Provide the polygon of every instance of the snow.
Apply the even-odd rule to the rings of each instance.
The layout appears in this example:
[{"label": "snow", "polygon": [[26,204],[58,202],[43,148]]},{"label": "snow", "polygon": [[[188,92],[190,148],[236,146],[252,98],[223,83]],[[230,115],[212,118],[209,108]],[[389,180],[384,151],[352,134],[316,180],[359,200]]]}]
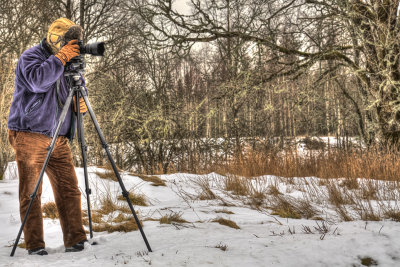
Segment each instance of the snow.
[{"label": "snow", "polygon": [[[148,253],[139,231],[124,233],[94,232],[93,241],[97,241],[98,245],[86,245],[84,252],[74,253],[64,253],[61,228],[58,220],[44,219],[46,249],[50,252],[48,256],[29,256],[24,249],[18,248],[14,257],[10,257],[11,245],[17,234],[20,226],[18,207],[18,180],[15,173],[15,163],[10,163],[6,180],[0,181],[0,266],[114,266],[310,266],[362,266],[360,258],[371,257],[381,266],[400,266],[400,230],[399,223],[391,221],[367,222],[360,220],[345,222],[335,219],[329,206],[323,203],[319,206],[329,220],[324,224],[330,229],[325,236],[316,230],[323,223],[319,221],[302,219],[289,219],[271,215],[270,211],[252,209],[241,201],[218,189],[217,184],[221,177],[214,173],[205,175],[183,174],[160,175],[168,186],[155,187],[139,178],[122,172],[123,180],[126,188],[145,195],[151,204],[146,207],[135,206],[135,210],[141,218],[158,218],[175,211],[190,223],[161,224],[157,221],[143,221],[143,229],[154,252]],[[94,173],[103,170],[93,167],[89,167],[89,178],[93,194],[91,196],[93,208],[97,207],[102,196],[110,193],[116,197],[122,193],[117,182],[101,179]],[[193,197],[201,191],[196,181],[207,180],[212,181],[210,188],[219,197],[236,206],[224,206],[220,200],[198,200]],[[295,187],[281,183],[279,178],[272,176],[263,177],[267,183],[277,185],[280,191],[291,197],[302,197],[303,193]],[[54,199],[48,178],[44,177],[43,183],[42,204]],[[211,221],[219,216],[237,222],[241,229],[234,229]],[[80,189],[84,192],[83,168],[76,168],[79,179]],[[305,183],[317,182],[317,177],[298,178]],[[82,208],[86,209],[86,197],[82,194]],[[216,213],[221,210],[229,210],[235,214]],[[307,227],[314,232],[308,234],[303,230]],[[225,251],[216,247],[226,247]]]}]

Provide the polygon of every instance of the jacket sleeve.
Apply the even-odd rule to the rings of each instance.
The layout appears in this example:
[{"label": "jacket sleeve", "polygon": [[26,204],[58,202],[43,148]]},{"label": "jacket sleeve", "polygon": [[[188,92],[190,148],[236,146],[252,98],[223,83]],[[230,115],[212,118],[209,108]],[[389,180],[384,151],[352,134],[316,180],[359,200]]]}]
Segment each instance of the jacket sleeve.
[{"label": "jacket sleeve", "polygon": [[51,87],[64,72],[64,66],[59,59],[52,55],[46,60],[43,60],[40,56],[33,53],[26,53],[21,56],[20,60],[20,64],[19,68],[26,81],[29,85],[29,90],[35,93],[43,93],[48,91]]}]

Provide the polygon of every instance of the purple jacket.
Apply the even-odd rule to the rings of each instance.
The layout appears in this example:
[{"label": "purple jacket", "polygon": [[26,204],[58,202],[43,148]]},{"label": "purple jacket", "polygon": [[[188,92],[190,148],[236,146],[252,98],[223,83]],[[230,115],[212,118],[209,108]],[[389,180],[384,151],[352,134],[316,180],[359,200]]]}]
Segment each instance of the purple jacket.
[{"label": "purple jacket", "polygon": [[[54,135],[59,118],[62,110],[58,103],[57,97],[56,82],[60,77],[60,93],[59,98],[64,105],[69,92],[69,87],[67,83],[67,78],[63,77],[64,67],[60,60],[53,55],[44,39],[40,44],[23,52],[17,64],[15,72],[15,89],[8,119],[8,128],[12,130],[34,132],[44,134],[52,137]],[[71,139],[74,135],[76,125],[71,125],[74,120],[72,120],[72,108],[70,107],[60,131],[60,136],[66,136]]]}]

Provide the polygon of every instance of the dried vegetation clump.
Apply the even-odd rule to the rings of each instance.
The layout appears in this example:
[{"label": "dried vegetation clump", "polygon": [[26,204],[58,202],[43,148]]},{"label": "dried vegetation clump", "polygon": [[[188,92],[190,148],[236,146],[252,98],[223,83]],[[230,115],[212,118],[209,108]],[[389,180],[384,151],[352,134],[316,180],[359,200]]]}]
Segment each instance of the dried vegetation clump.
[{"label": "dried vegetation clump", "polygon": [[219,210],[215,210],[215,213],[222,213],[229,214],[233,214],[235,213],[231,211],[226,209],[226,208]]},{"label": "dried vegetation clump", "polygon": [[[110,164],[109,162],[105,165],[101,167],[105,170],[103,171],[97,171],[94,173],[102,179],[110,180],[114,181],[118,181],[118,179],[112,167],[111,162]],[[117,167],[118,172],[121,172],[121,169]]]},{"label": "dried vegetation clump", "polygon": [[210,181],[208,178],[209,177],[200,177],[200,178],[192,180],[192,182],[193,182],[199,187],[200,191],[198,194],[198,199],[203,200],[213,200],[217,198],[211,188]]},{"label": "dried vegetation clump", "polygon": [[[138,194],[131,192],[129,192],[129,198],[130,200],[133,205],[144,206],[148,206],[146,199],[144,195]],[[121,196],[118,196],[118,200],[125,201],[126,201],[126,199],[123,195],[119,195]]]},{"label": "dried vegetation clump", "polygon": [[104,171],[96,171],[95,174],[102,179],[110,180],[114,181],[118,181],[118,179],[114,172],[115,171],[110,170],[106,170]]},{"label": "dried vegetation clump", "polygon": [[213,222],[217,222],[222,225],[230,227],[236,229],[240,229],[240,228],[234,221],[220,217],[217,218],[211,221]]},{"label": "dried vegetation clump", "polygon": [[157,176],[152,175],[152,176],[140,174],[132,173],[130,173],[130,175],[139,177],[140,178],[145,181],[150,182],[152,186],[166,186],[165,181],[160,178]]},{"label": "dried vegetation clump", "polygon": [[42,212],[44,213],[43,217],[53,219],[58,219],[59,217],[58,210],[55,202],[48,202],[42,205]]},{"label": "dried vegetation clump", "polygon": [[117,232],[129,232],[133,231],[138,230],[138,227],[136,223],[133,219],[118,223],[103,223],[97,224],[93,226],[93,231],[98,232],[102,232],[107,231],[108,233]]},{"label": "dried vegetation clump", "polygon": [[312,206],[310,202],[305,200],[300,199],[296,199],[289,197],[279,196],[275,196],[272,201],[270,208],[273,210],[272,215],[278,215],[283,218],[288,218],[297,219],[304,218],[309,219],[315,217],[317,213],[316,209]]},{"label": "dried vegetation clump", "polygon": [[178,212],[172,212],[172,213],[162,216],[159,221],[160,221],[160,224],[170,224],[174,222],[179,223],[185,223],[189,222],[187,221],[182,218],[182,214]]},{"label": "dried vegetation clump", "polygon": [[[137,230],[138,228],[137,224],[132,215],[130,208],[125,205],[120,204],[117,197],[112,197],[110,193],[106,193],[100,200],[100,205],[98,209],[92,210],[91,217],[93,225],[93,231],[97,232],[101,232],[106,231],[110,233],[118,231],[121,232],[128,232]],[[87,211],[83,211],[83,224],[87,226],[89,225],[89,220],[88,216]]]}]

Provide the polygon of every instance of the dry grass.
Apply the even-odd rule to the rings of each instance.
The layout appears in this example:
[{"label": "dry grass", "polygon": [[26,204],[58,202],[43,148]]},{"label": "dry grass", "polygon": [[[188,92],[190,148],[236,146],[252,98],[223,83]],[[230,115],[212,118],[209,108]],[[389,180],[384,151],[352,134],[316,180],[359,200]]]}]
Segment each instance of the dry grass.
[{"label": "dry grass", "polygon": [[373,181],[369,181],[365,184],[367,185],[362,186],[361,191],[361,196],[363,199],[370,200],[377,200],[378,198],[378,193],[377,186]]},{"label": "dry grass", "polygon": [[[254,177],[267,174],[282,177],[309,177],[313,176],[323,178],[367,178],[379,180],[399,181],[400,173],[400,151],[393,149],[370,148],[369,150],[355,149],[349,150],[333,148],[317,150],[314,150],[300,154],[296,149],[288,149],[280,151],[272,149],[268,150],[255,150],[249,149],[246,153],[238,154],[227,161],[221,161],[208,165],[206,170],[202,170],[199,174],[205,171],[209,172],[213,171],[224,175],[228,174],[246,177]],[[356,189],[357,185],[355,180],[351,180],[345,185]]]},{"label": "dry grass", "polygon": [[[102,223],[103,221],[103,216],[102,214],[97,212],[98,211],[92,211],[91,216],[92,223]],[[83,225],[89,225],[89,220],[87,214],[85,214],[82,220],[83,221]]]},{"label": "dry grass", "polygon": [[[129,192],[129,198],[131,202],[133,205],[144,206],[148,206],[146,199],[144,195],[136,194],[132,192]],[[118,196],[118,200],[125,201],[126,201],[125,197],[123,195],[119,195],[121,196]]]},{"label": "dry grass", "polygon": [[[293,177],[246,177],[236,174],[226,173],[226,175],[204,176],[208,179],[198,181],[191,179],[200,189],[200,199],[212,199],[216,197],[229,205],[241,205],[239,203],[261,211],[272,210],[272,215],[277,215],[283,218],[325,220],[338,219],[344,221],[360,220],[375,221],[385,219],[400,220],[400,207],[390,207],[390,203],[400,201],[400,183],[389,181],[380,181],[362,178],[319,178],[309,177],[305,178]],[[296,191],[303,194],[295,198],[287,195]],[[326,204],[330,204],[327,209],[334,210],[337,214],[325,213]],[[221,195],[215,196],[214,192],[220,192],[226,195],[227,199]],[[256,174],[256,167],[262,165],[258,164],[250,169]]]},{"label": "dry grass", "polygon": [[326,186],[327,186],[328,195],[328,199],[331,204],[335,206],[347,205],[354,204],[354,200],[347,194],[345,190],[343,190],[338,186],[336,181],[334,180],[329,182]]},{"label": "dry grass", "polygon": [[[100,200],[100,208],[94,211],[101,215],[106,215],[115,212],[131,213],[129,206],[125,203],[121,204],[117,202],[120,196],[118,198],[112,197],[108,192],[107,194],[103,196]],[[126,198],[122,198],[123,201]]]},{"label": "dry grass", "polygon": [[213,222],[217,222],[222,225],[230,227],[236,229],[240,229],[240,228],[234,221],[227,219],[221,218],[223,217],[219,217],[211,221]]},{"label": "dry grass", "polygon": [[171,224],[173,222],[182,223],[186,223],[189,221],[187,221],[182,218],[182,214],[177,212],[172,212],[172,213],[165,215],[160,218],[160,224]]},{"label": "dry grass", "polygon": [[249,195],[249,200],[248,204],[252,207],[256,209],[260,209],[265,203],[266,198],[266,194],[265,193],[256,191]]},{"label": "dry grass", "polygon": [[230,214],[234,214],[234,212],[228,210],[224,208],[225,209],[219,210],[215,210],[215,213],[221,213]]},{"label": "dry grass", "polygon": [[128,220],[128,217],[126,216],[122,213],[119,213],[121,214],[117,214],[119,215],[113,219],[112,222],[116,223],[120,223]]},{"label": "dry grass", "polygon": [[[102,179],[105,179],[114,181],[118,181],[118,179],[114,172],[114,171],[111,164],[108,161],[107,164],[103,166],[100,167],[104,169],[104,171],[97,171],[94,173]],[[118,172],[121,172],[121,169],[117,167]]]},{"label": "dry grass", "polygon": [[282,193],[281,193],[276,185],[269,185],[268,187],[267,194],[270,195],[275,196],[282,195]]},{"label": "dry grass", "polygon": [[359,189],[360,186],[357,179],[355,178],[347,178],[339,185],[346,187],[351,190]]},{"label": "dry grass", "polygon": [[131,173],[130,174],[130,175],[139,177],[140,178],[145,181],[150,182],[152,186],[166,186],[165,181],[160,178],[157,176],[150,176],[141,174]]},{"label": "dry grass", "polygon": [[[262,211],[269,209],[276,215],[286,218],[303,218],[319,220],[339,219],[345,221],[360,220],[377,220],[388,219],[400,221],[400,208],[389,206],[388,201],[397,204],[400,200],[400,151],[385,149],[372,148],[368,150],[350,149],[322,148],[321,141],[311,141],[307,146],[312,149],[320,149],[299,153],[296,149],[274,150],[248,149],[240,154],[229,156],[222,160],[218,157],[204,169],[200,168],[201,164],[193,168],[199,173],[207,173],[214,172],[221,175],[209,176],[207,180],[193,181],[200,188],[198,198],[202,200],[216,198],[229,205],[237,205],[243,204]],[[298,192],[303,195],[296,198],[286,196],[293,192]],[[337,214],[324,213],[325,208],[334,210]],[[278,178],[267,177],[263,175],[274,175]],[[225,194],[225,199],[220,193]],[[309,177],[303,179],[298,177]]]},{"label": "dry grass", "polygon": [[114,201],[110,195],[106,195],[105,197],[101,199],[101,208],[96,211],[99,213],[105,215],[118,210],[119,208],[118,204]]},{"label": "dry grass", "polygon": [[[92,219],[92,223],[102,223],[103,221],[103,214],[99,213],[98,211],[92,210],[92,214],[91,215]],[[82,218],[83,225],[89,225],[89,218],[86,210],[82,212],[83,214],[83,220]]]},{"label": "dry grass", "polygon": [[[102,169],[113,171],[113,168],[110,162],[108,160],[105,165],[101,166],[101,168],[104,168]],[[117,166],[116,167],[118,171],[119,172],[123,171]]]},{"label": "dry grass", "polygon": [[48,202],[42,205],[42,212],[44,213],[43,217],[53,219],[58,219],[59,217],[59,216],[56,204],[55,202]]},{"label": "dry grass", "polygon": [[104,172],[100,171],[96,171],[95,174],[102,179],[106,179],[114,181],[118,181],[117,177],[113,171],[111,170],[105,170]]},{"label": "dry grass", "polygon": [[116,224],[110,223],[102,223],[97,225],[93,225],[93,231],[98,232],[102,232],[107,231],[108,233],[117,232],[115,231],[122,232],[129,232],[133,231],[138,230],[138,227],[136,223],[132,218],[131,220],[120,223],[114,223]]},{"label": "dry grass", "polygon": [[359,216],[361,220],[370,221],[380,221],[381,219],[381,215],[379,210],[375,210],[372,206],[370,201],[367,201],[357,200],[358,202],[356,206],[355,205],[355,210]]},{"label": "dry grass", "polygon": [[384,212],[385,219],[390,219],[397,222],[400,222],[400,211],[392,210],[388,210]]},{"label": "dry grass", "polygon": [[[138,227],[134,219],[131,215],[127,215],[124,213],[131,213],[131,211],[128,207],[118,204],[118,198],[112,197],[110,193],[106,193],[100,200],[100,208],[92,211],[91,217],[93,225],[93,231],[97,232],[101,232],[106,231],[110,233],[118,231],[121,232],[127,232],[134,231],[138,229]],[[87,211],[84,211],[83,214],[84,215],[83,222],[84,226],[89,224]]]},{"label": "dry grass", "polygon": [[224,180],[225,184],[225,188],[223,188],[227,191],[231,191],[233,194],[238,195],[244,196],[249,195],[251,191],[250,190],[248,180],[247,178],[238,176],[236,175],[230,175],[228,174],[225,178]]},{"label": "dry grass", "polygon": [[284,197],[280,196],[276,196],[272,205],[271,209],[273,210],[272,215],[277,215],[283,218],[301,219],[301,215],[297,207],[290,201]]},{"label": "dry grass", "polygon": [[202,177],[204,178],[200,178],[193,180],[194,183],[198,185],[201,191],[200,192],[198,195],[198,199],[203,200],[211,200],[216,199],[216,196],[211,189],[210,182],[208,178],[206,177]]},{"label": "dry grass", "polygon": [[[346,221],[357,220],[376,220],[389,219],[400,222],[400,209],[396,207],[383,207],[383,201],[391,200],[400,201],[400,151],[372,149],[368,150],[354,150],[325,149],[299,154],[296,150],[276,151],[272,150],[264,151],[250,149],[248,152],[234,156],[225,161],[217,160],[208,166],[207,169],[196,166],[197,172],[215,172],[222,175],[214,179],[201,179],[196,182],[199,189],[198,198],[202,200],[215,199],[222,199],[219,192],[223,192],[235,201],[227,202],[236,205],[236,200],[242,200],[244,204],[257,209],[271,209],[274,215],[278,215],[284,218],[298,219],[303,218],[321,220],[321,212],[317,211],[314,205],[328,203],[335,212],[340,220]],[[172,213],[161,218],[159,223],[185,222],[179,213]],[[316,181],[314,185],[307,184],[306,179],[300,186],[298,177],[311,177],[313,176],[323,178]],[[120,206],[105,202],[103,214],[115,210],[122,210]],[[145,176],[133,174],[148,182],[156,184],[161,183],[156,176]],[[261,176],[266,174],[279,176],[279,182],[275,181],[266,183]],[[295,190],[299,191],[304,195],[299,198],[293,198],[285,195]],[[395,181],[392,185],[383,185],[375,180]],[[315,148],[320,144],[310,142],[310,147]],[[120,215],[114,219],[123,220],[126,215]],[[284,183],[285,187],[277,186]],[[217,197],[214,192],[218,192]],[[129,209],[125,212],[130,213]]]}]

